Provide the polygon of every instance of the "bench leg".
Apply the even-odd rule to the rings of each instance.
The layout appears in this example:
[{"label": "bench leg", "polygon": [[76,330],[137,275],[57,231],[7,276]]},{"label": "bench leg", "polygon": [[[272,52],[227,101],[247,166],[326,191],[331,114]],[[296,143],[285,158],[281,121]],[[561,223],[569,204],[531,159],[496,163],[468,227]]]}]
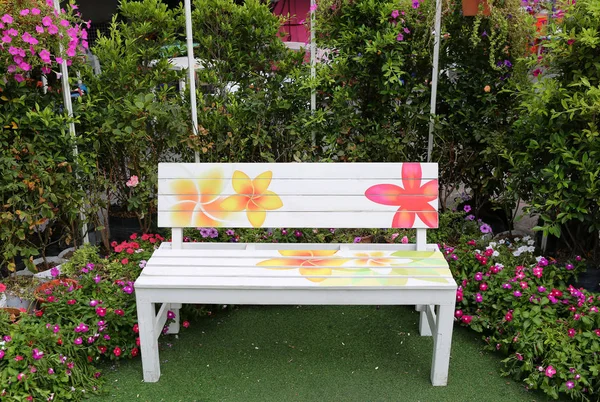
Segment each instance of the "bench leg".
[{"label": "bench leg", "polygon": [[180,330],[180,312],[181,304],[173,303],[171,303],[170,306],[169,310],[173,312],[175,315],[174,320],[175,321],[170,324],[169,325],[167,332],[167,334],[178,334]]},{"label": "bench leg", "polygon": [[158,345],[158,334],[155,329],[156,314],[155,313],[155,304],[148,302],[141,302],[137,300],[137,310],[140,341],[142,363],[143,369],[143,378],[145,382],[157,382],[160,377],[160,369]]},{"label": "bench leg", "polygon": [[431,381],[434,386],[443,386],[447,385],[451,346],[452,340],[454,305],[440,305],[437,314],[436,326],[434,338],[434,349],[432,362]]},{"label": "bench leg", "polygon": [[432,336],[432,330],[430,327],[429,322],[427,316],[427,305],[417,305],[415,309],[420,312],[419,327],[419,332],[421,336]]}]

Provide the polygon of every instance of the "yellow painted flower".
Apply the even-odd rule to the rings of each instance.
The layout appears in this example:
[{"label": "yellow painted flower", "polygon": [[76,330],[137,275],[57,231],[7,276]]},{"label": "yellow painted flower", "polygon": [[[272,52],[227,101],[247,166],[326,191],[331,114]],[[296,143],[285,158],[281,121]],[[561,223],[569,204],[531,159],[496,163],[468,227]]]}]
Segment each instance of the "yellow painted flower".
[{"label": "yellow painted flower", "polygon": [[224,200],[219,196],[223,190],[224,180],[220,169],[214,169],[204,173],[199,179],[183,179],[175,180],[171,185],[171,190],[177,200],[171,207],[171,224],[176,227],[194,226],[199,227],[217,227],[222,225],[222,220],[226,217],[228,213],[222,209],[220,204]]},{"label": "yellow painted flower", "polygon": [[386,252],[377,251],[372,252],[362,252],[353,254],[357,258],[352,260],[352,264],[359,266],[363,266],[370,269],[370,270],[379,274],[386,275],[391,272],[393,264],[404,263],[409,262],[409,259],[386,258]]},{"label": "yellow painted flower", "polygon": [[[315,282],[320,282],[326,279],[325,276],[331,276],[333,267],[339,267],[350,259],[344,258],[327,258],[334,256],[338,250],[278,250],[283,257],[298,257],[296,258],[275,258],[259,262],[256,266],[274,267],[270,269],[298,269],[300,274],[310,281]],[[311,277],[316,275],[321,277]]]},{"label": "yellow painted flower", "polygon": [[236,170],[233,175],[232,183],[234,191],[238,194],[229,196],[222,202],[221,206],[225,211],[236,212],[246,211],[247,217],[253,227],[262,227],[266,218],[266,211],[280,209],[283,205],[279,196],[272,191],[267,190],[272,178],[272,171],[267,171],[259,175],[252,181],[245,173]]}]

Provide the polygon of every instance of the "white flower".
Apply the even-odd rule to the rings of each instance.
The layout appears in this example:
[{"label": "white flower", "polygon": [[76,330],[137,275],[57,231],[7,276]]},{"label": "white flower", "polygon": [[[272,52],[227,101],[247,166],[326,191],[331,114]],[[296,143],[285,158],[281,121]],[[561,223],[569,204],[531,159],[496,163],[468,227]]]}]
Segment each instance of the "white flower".
[{"label": "white flower", "polygon": [[527,241],[527,243],[529,246],[533,246],[535,243],[535,241],[534,240],[531,240]]},{"label": "white flower", "polygon": [[489,244],[489,248],[493,248],[496,247],[497,243],[495,242],[490,242]]},{"label": "white flower", "polygon": [[515,243],[516,242],[520,241],[520,238],[516,237],[517,238],[514,238]]},{"label": "white flower", "polygon": [[505,239],[501,239],[497,242],[500,244],[505,244],[506,243]]},{"label": "white flower", "polygon": [[497,251],[494,251],[492,255],[493,257],[497,257],[501,254]]},{"label": "white flower", "polygon": [[542,256],[538,256],[536,257],[535,258],[538,263],[542,258],[545,258]]},{"label": "white flower", "polygon": [[521,251],[517,250],[513,252],[513,255],[517,257],[519,257],[521,255]]},{"label": "white flower", "polygon": [[525,241],[527,241],[531,239],[531,236],[527,235],[528,236],[524,236],[522,240]]},{"label": "white flower", "polygon": [[477,249],[476,248],[475,253],[480,254],[481,254],[481,251]]},{"label": "white flower", "polygon": [[494,264],[501,269],[505,268],[504,267],[504,265],[499,263]]},{"label": "white flower", "polygon": [[533,253],[535,251],[535,247],[533,246],[531,246],[527,248],[527,251],[531,253]]}]

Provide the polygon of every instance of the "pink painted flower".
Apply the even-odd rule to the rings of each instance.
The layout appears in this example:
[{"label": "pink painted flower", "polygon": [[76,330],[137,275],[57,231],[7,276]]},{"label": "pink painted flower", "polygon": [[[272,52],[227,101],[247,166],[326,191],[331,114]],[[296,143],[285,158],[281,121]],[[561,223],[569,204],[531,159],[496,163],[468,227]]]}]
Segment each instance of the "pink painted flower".
[{"label": "pink painted flower", "polygon": [[126,181],[126,186],[131,187],[136,187],[139,183],[139,181],[138,176],[134,175],[133,174],[127,182]]},{"label": "pink painted flower", "polygon": [[397,206],[398,209],[392,221],[392,227],[397,227],[408,228],[413,227],[417,216],[427,226],[431,228],[437,227],[438,223],[438,217],[437,210],[429,203],[437,199],[438,193],[438,180],[430,180],[422,185],[422,169],[420,163],[403,163],[401,176],[403,187],[398,186],[394,184],[380,184],[372,186],[366,190],[365,195],[369,200],[382,205]]},{"label": "pink painted flower", "polygon": [[556,371],[552,365],[550,365],[546,368],[545,373],[545,375],[548,377],[552,378],[556,373]]}]

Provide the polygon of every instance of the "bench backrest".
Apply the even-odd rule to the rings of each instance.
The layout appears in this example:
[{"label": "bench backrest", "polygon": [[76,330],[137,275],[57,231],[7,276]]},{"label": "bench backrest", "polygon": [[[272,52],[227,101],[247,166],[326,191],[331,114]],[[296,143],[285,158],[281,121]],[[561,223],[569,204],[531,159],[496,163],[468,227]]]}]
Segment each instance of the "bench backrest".
[{"label": "bench backrest", "polygon": [[159,227],[183,228],[188,227],[345,228],[438,228],[438,168],[436,163],[214,163],[160,163],[159,167],[158,222]]}]

